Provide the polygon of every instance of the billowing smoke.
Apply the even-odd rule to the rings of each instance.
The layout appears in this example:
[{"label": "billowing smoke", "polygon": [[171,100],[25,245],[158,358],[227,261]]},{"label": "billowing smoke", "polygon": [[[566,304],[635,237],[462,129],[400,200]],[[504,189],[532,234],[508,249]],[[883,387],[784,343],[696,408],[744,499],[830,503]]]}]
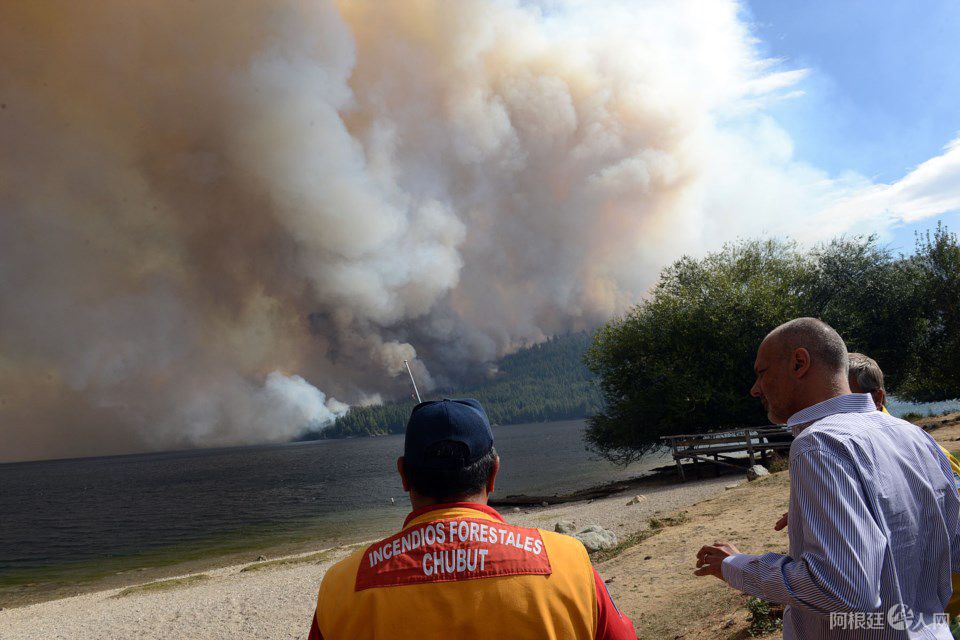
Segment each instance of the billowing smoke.
[{"label": "billowing smoke", "polygon": [[353,403],[405,390],[403,360],[409,360],[422,386],[454,383],[510,349],[564,331],[593,326],[640,298],[666,259],[761,228],[772,204],[789,220],[812,204],[822,208],[829,194],[863,186],[852,177],[839,184],[790,160],[789,139],[763,115],[764,104],[781,96],[803,72],[780,72],[759,57],[735,2],[687,0],[639,3],[460,0],[304,2],[99,0],[95,2],[6,2],[0,8],[0,430],[2,460],[287,439],[307,426],[320,427]]}]

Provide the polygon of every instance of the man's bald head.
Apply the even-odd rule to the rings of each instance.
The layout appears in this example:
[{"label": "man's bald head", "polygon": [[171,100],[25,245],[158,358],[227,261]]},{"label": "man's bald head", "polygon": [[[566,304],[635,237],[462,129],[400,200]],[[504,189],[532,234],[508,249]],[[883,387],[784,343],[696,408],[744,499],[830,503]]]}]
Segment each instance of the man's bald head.
[{"label": "man's bald head", "polygon": [[757,380],[750,393],[761,400],[772,422],[783,423],[800,410],[836,396],[849,393],[847,348],[843,340],[832,327],[815,318],[798,318],[779,326],[768,334],[760,346],[755,364]]},{"label": "man's bald head", "polygon": [[815,363],[826,371],[847,379],[849,368],[849,358],[846,344],[837,331],[821,320],[810,317],[802,317],[790,321],[779,326],[769,333],[765,340],[769,340],[788,357],[798,349],[806,349]]}]

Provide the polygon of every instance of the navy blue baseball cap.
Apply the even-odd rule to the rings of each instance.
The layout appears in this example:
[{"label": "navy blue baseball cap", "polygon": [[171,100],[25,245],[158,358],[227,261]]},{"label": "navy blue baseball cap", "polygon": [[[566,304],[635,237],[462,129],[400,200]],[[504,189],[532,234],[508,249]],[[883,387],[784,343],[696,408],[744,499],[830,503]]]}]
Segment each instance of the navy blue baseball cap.
[{"label": "navy blue baseball cap", "polygon": [[[419,403],[412,411],[406,427],[404,456],[406,463],[420,468],[449,469],[476,462],[493,448],[493,436],[490,423],[480,403],[474,399],[444,399]],[[425,455],[431,446],[446,440],[462,443],[467,447],[467,459],[429,458]]]}]

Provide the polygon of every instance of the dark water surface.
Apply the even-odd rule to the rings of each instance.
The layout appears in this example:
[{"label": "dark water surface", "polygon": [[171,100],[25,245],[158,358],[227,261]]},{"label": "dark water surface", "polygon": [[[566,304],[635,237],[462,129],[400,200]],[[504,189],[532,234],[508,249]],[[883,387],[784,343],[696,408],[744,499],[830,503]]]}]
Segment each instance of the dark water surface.
[{"label": "dark water surface", "polygon": [[[366,540],[398,528],[409,507],[395,470],[395,458],[402,453],[403,436],[386,437],[10,464],[0,465],[0,593],[79,581],[140,566],[166,564],[300,541],[335,542]],[[503,462],[496,493],[556,493],[632,476],[665,461],[659,460],[621,470],[586,452],[582,441],[583,421],[569,421],[495,427],[495,440]]]}]

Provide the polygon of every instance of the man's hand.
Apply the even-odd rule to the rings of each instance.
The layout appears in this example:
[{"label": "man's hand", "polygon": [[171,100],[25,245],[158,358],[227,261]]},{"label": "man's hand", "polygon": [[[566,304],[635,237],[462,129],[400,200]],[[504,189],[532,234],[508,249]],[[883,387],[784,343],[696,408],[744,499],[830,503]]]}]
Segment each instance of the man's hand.
[{"label": "man's hand", "polygon": [[703,546],[697,554],[697,568],[694,573],[698,576],[707,576],[711,575],[723,580],[722,571],[722,563],[725,558],[741,553],[738,549],[729,543],[718,542],[713,545]]},{"label": "man's hand", "polygon": [[774,531],[780,531],[784,529],[788,526],[788,513],[784,513],[780,519],[777,522],[774,527]]}]

